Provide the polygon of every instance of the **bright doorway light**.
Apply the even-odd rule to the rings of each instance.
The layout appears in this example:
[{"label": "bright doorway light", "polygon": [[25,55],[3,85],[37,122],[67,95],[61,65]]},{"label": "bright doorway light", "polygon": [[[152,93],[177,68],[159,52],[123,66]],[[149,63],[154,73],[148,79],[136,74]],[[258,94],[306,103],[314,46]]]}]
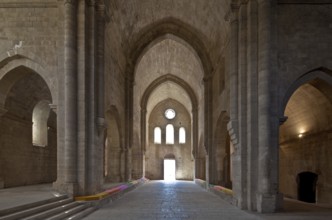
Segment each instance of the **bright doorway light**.
[{"label": "bright doorway light", "polygon": [[175,160],[173,159],[164,159],[164,180],[167,181],[175,181]]}]

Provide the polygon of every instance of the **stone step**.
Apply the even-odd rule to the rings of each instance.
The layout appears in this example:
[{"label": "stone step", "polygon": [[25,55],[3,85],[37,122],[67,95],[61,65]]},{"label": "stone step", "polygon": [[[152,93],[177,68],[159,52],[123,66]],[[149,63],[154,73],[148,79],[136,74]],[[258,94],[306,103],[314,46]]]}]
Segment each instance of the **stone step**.
[{"label": "stone step", "polygon": [[46,211],[41,212],[34,215],[23,218],[25,220],[43,220],[51,217],[55,215],[57,215],[61,213],[66,212],[80,205],[80,204],[76,202],[72,202],[70,203],[69,203],[50,209]]},{"label": "stone step", "polygon": [[25,210],[34,208],[40,206],[50,203],[51,203],[63,200],[68,198],[68,196],[66,195],[62,195],[60,196],[48,199],[35,202],[22,205],[6,209],[2,210],[0,210],[0,215],[0,219],[2,219],[1,217],[8,216],[15,213],[18,213]]},{"label": "stone step", "polygon": [[[87,203],[82,203],[74,202],[78,204],[78,205],[72,208],[53,216],[45,219],[48,220],[59,220],[66,219],[71,220],[75,218],[76,219],[80,219],[89,214],[95,210],[94,207],[89,207],[91,206]],[[81,215],[82,213],[82,217]],[[94,209],[91,209],[92,208]]]},{"label": "stone step", "polygon": [[97,208],[93,206],[94,207],[90,207],[86,209],[81,212],[77,213],[74,215],[72,215],[68,218],[65,219],[70,220],[78,220],[83,218],[87,216],[93,212],[97,210]]}]

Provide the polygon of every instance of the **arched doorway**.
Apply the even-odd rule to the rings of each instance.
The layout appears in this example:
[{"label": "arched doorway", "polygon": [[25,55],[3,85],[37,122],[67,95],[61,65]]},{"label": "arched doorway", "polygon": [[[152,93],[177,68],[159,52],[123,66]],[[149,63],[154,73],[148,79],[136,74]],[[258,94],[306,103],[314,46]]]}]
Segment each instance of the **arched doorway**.
[{"label": "arched doorway", "polygon": [[318,175],[314,173],[310,172],[302,172],[297,175],[298,193],[298,200],[310,203],[315,203],[316,201],[316,186],[318,178]]},{"label": "arched doorway", "polygon": [[[332,166],[329,161],[332,155],[332,144],[330,134],[332,130],[332,85],[318,77],[305,81],[297,87],[289,97],[285,110],[285,115],[287,119],[280,127],[280,134],[279,141],[280,145],[279,152],[279,190],[287,198],[298,199],[302,201],[328,204],[332,204],[332,198],[331,187],[332,179],[331,172]],[[316,183],[319,175],[319,184]]]}]

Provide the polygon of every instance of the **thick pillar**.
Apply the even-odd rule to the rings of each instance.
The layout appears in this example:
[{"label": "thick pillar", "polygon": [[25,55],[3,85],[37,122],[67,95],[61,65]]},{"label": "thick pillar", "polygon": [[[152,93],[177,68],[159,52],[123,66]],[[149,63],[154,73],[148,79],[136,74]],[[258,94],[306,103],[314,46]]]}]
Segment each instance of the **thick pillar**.
[{"label": "thick pillar", "polygon": [[64,84],[65,96],[64,111],[65,117],[64,128],[65,132],[64,153],[64,159],[65,165],[63,170],[65,183],[64,185],[66,193],[76,194],[77,188],[77,43],[76,39],[77,29],[77,0],[65,0],[64,3],[64,62],[65,86]]},{"label": "thick pillar", "polygon": [[273,81],[273,78],[275,74],[275,64],[276,66],[275,52],[273,47],[275,42],[273,26],[275,11],[273,9],[274,1],[268,0],[259,0],[258,15],[259,27],[258,34],[259,49],[258,54],[259,58],[258,73],[259,77],[258,82],[258,95],[259,103],[258,107],[259,119],[259,144],[258,161],[259,165],[258,170],[258,179],[257,210],[260,212],[272,212],[276,211],[278,204],[278,154],[278,131],[279,121],[277,113],[277,106],[274,99],[274,87],[276,87]]}]

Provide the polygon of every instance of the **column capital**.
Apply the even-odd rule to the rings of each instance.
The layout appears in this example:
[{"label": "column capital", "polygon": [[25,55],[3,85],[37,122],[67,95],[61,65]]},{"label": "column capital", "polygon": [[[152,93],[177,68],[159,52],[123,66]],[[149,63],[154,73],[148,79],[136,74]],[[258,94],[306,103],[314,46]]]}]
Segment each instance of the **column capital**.
[{"label": "column capital", "polygon": [[54,112],[57,113],[57,105],[55,104],[49,104],[50,109]]}]

